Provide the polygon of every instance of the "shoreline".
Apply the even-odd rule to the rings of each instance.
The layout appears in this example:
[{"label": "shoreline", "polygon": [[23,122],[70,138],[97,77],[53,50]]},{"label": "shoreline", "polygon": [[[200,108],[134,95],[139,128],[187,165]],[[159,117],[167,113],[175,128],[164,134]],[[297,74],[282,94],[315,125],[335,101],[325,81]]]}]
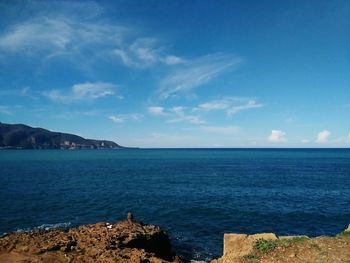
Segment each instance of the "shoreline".
[{"label": "shoreline", "polygon": [[27,232],[17,232],[8,234],[0,238],[0,262],[54,262],[58,263],[63,262],[147,262],[169,262],[180,263],[184,261],[173,252],[167,233],[158,226],[144,224],[135,220],[130,212],[127,219],[114,223],[102,222],[63,229],[38,229]]},{"label": "shoreline", "polygon": [[[24,261],[33,262],[139,262],[199,262],[180,257],[173,251],[169,237],[166,232],[157,226],[144,224],[133,219],[132,214],[128,214],[128,219],[113,223],[103,222],[72,227],[68,225],[61,227],[42,226],[30,231],[21,231],[5,234],[0,237],[0,262],[20,262]],[[219,258],[206,261],[213,263],[228,263],[235,262],[239,263],[308,262],[317,262],[321,260],[325,262],[345,262],[350,261],[350,224],[344,231],[335,236],[321,236],[310,238],[306,236],[277,236],[273,233],[263,233],[251,235],[230,233],[224,234],[223,255]]]}]

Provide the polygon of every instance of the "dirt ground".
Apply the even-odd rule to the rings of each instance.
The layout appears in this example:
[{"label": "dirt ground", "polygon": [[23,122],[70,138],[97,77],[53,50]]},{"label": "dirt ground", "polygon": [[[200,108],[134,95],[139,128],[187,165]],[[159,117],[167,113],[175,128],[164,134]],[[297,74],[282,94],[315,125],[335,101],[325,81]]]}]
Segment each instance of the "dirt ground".
[{"label": "dirt ground", "polygon": [[268,251],[260,251],[256,249],[250,254],[241,259],[238,263],[304,263],[346,263],[344,262],[350,263],[350,235],[346,235],[339,237],[319,237],[307,239],[299,242],[292,243],[287,246],[278,246]]}]

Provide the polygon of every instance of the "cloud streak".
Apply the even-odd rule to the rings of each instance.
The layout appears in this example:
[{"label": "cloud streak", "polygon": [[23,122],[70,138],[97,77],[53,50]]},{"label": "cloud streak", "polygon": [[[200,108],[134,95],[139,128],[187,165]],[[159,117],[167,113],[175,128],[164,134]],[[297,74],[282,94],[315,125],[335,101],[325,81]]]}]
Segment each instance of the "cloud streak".
[{"label": "cloud streak", "polygon": [[62,90],[56,90],[58,89],[43,92],[43,95],[55,102],[66,103],[70,103],[78,101],[91,101],[108,96],[114,95],[115,93],[116,85],[109,83],[102,82],[98,82],[94,83],[86,82],[87,83],[76,84],[72,86],[69,92],[62,92]]},{"label": "cloud streak", "polygon": [[254,99],[250,98],[236,97],[223,97],[222,99],[214,100],[200,104],[196,109],[198,110],[211,111],[224,110],[228,114],[226,115],[231,116],[241,111],[262,107],[263,105],[259,103]]},{"label": "cloud streak", "polygon": [[87,52],[98,45],[101,49],[105,49],[112,45],[118,44],[127,31],[125,27],[118,26],[97,22],[93,23],[84,21],[70,17],[61,16],[53,17],[40,16],[11,27],[5,33],[0,36],[0,49],[4,52],[8,52],[34,56],[35,55],[50,57],[68,55]]},{"label": "cloud streak", "polygon": [[164,54],[163,47],[157,43],[159,41],[154,38],[140,38],[125,47],[120,47],[113,50],[113,54],[119,58],[126,66],[133,68],[146,68],[158,63],[169,65],[173,65],[180,64],[185,62],[182,58],[172,55],[168,55]]},{"label": "cloud streak", "polygon": [[175,70],[170,73],[161,81],[160,86],[157,91],[157,95],[162,99],[166,99],[179,96],[187,92],[193,91],[194,89],[206,84],[229,68],[236,66],[241,63],[241,59],[233,57],[229,55],[217,54],[213,54],[195,59],[186,63],[181,67]]},{"label": "cloud streak", "polygon": [[126,122],[124,121],[132,120],[136,121],[141,119],[142,117],[142,115],[140,114],[136,114],[136,113],[134,114],[125,114],[111,115],[108,117],[112,122],[120,124]]},{"label": "cloud streak", "polygon": [[10,107],[6,106],[0,105],[0,114],[11,115],[9,116],[13,115],[12,111],[11,111]]},{"label": "cloud streak", "polygon": [[151,115],[158,116],[162,116],[167,118],[166,123],[177,123],[184,122],[192,124],[204,124],[205,122],[201,117],[201,116],[188,113],[189,109],[185,107],[179,106],[172,107],[170,108],[166,108],[158,106],[150,106],[152,107],[148,107],[148,111]]},{"label": "cloud streak", "polygon": [[110,62],[116,61],[127,67],[132,68],[144,69],[157,64],[167,65],[170,66],[180,64],[186,62],[183,58],[167,53],[165,47],[160,44],[158,39],[151,37],[140,37],[136,30],[129,26],[124,26],[108,23],[97,18],[92,21],[84,19],[80,17],[55,14],[50,16],[41,15],[7,28],[0,36],[0,55],[12,54],[23,55],[33,57],[39,60],[51,61],[60,58],[72,63],[79,61],[79,64],[90,64],[100,59]]}]

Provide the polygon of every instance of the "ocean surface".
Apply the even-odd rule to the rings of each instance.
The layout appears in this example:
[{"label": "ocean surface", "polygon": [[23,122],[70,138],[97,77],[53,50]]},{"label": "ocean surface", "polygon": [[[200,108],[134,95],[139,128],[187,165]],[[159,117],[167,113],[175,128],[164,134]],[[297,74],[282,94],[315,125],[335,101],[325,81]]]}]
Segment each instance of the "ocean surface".
[{"label": "ocean surface", "polygon": [[159,225],[170,234],[174,248],[178,253],[190,259],[207,261],[222,254],[223,234],[227,232],[243,233],[274,232],[280,235],[306,234],[310,236],[323,235],[334,235],[344,229],[350,222],[350,149],[139,149],[132,150],[22,150],[0,150],[0,234],[20,230],[27,230],[39,227],[71,226],[102,221],[111,222],[126,218],[127,211],[132,211],[135,218],[144,222]]}]

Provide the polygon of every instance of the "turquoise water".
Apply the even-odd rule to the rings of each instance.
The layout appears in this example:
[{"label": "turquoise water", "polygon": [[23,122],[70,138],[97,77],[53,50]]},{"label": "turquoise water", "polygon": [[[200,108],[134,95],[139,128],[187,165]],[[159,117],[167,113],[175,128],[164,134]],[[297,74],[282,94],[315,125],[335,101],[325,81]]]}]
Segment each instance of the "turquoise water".
[{"label": "turquoise water", "polygon": [[59,150],[25,151],[0,151],[0,233],[15,231],[19,229],[31,229],[35,227],[70,226],[101,221],[115,221],[125,218],[127,211],[132,210],[136,219],[161,226],[169,232],[176,251],[189,259],[208,260],[221,254],[223,232],[251,233],[272,231],[280,235],[295,234],[304,234],[312,236],[326,234],[333,235],[343,230],[350,221],[350,149],[344,149],[216,149],[145,149],[141,150],[95,150],[63,151]]}]

